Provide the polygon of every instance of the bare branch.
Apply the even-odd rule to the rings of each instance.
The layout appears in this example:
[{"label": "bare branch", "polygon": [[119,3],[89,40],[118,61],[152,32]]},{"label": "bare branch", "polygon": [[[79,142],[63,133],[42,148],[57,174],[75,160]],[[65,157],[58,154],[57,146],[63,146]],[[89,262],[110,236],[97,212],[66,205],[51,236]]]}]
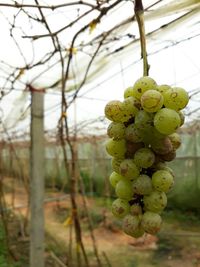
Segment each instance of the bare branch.
[{"label": "bare branch", "polygon": [[21,4],[16,1],[15,0],[15,4],[1,3],[0,2],[0,6],[4,7],[19,8],[34,8],[51,9],[53,12],[56,8],[57,9],[69,6],[78,5],[83,5],[91,7],[94,9],[99,9],[99,5],[93,5],[90,3],[83,1],[76,1],[68,3],[57,5],[42,5],[38,4],[34,5],[28,4]]}]

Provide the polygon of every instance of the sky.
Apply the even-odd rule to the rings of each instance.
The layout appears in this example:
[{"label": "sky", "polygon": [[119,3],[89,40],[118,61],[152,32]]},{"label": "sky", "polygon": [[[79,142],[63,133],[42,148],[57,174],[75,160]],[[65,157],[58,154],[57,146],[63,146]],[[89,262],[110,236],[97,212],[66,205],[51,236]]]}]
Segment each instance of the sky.
[{"label": "sky", "polygon": [[[75,102],[69,109],[67,114],[69,119],[69,123],[73,128],[74,122],[81,126],[84,121],[93,121],[83,128],[85,132],[104,133],[107,122],[99,122],[99,117],[104,117],[104,108],[107,102],[111,100],[123,100],[123,92],[127,87],[132,86],[137,79],[142,76],[142,63],[140,59],[140,53],[139,42],[117,54],[111,55],[105,58],[105,64],[99,56],[94,63],[94,72],[102,63],[105,65],[100,72],[82,88]],[[178,25],[175,28],[163,31],[160,35],[153,35],[147,38],[147,45],[148,59],[150,66],[150,76],[155,79],[158,84],[167,84],[175,86],[180,86],[186,89],[189,93],[195,89],[200,88],[200,52],[199,48],[200,40],[200,32],[198,18],[199,13],[197,11],[193,19],[189,18],[187,23]],[[25,113],[24,120],[16,125],[16,120],[30,104],[30,94],[22,91],[25,87],[19,83],[17,88],[6,96],[0,103],[2,118],[6,127],[11,130],[17,130],[20,132],[27,131],[30,123],[30,114],[29,110]],[[0,82],[2,89],[5,85],[5,72],[9,71],[3,62],[16,66],[23,66],[24,61],[18,50],[16,45],[10,37],[9,26],[7,18],[11,21],[13,14],[17,14],[18,10],[3,7],[0,13],[1,34],[0,65]],[[16,23],[17,27],[14,33],[19,44],[27,61],[33,60],[33,52],[32,45],[30,41],[22,37],[22,30],[27,34],[33,35],[46,33],[45,29],[34,23],[31,29],[26,17],[22,14],[18,14]],[[50,130],[55,129],[60,115],[60,110],[61,96],[59,90],[48,90],[45,96],[45,129]],[[124,5],[111,14],[96,27],[92,33],[86,32],[82,35],[78,41],[77,47],[82,42],[88,42],[101,33],[113,26],[113,20],[121,21],[125,18],[131,16],[130,6]],[[60,10],[54,14],[49,11],[45,12],[52,29],[57,30],[68,22],[77,17],[77,9],[72,8]],[[82,77],[84,68],[89,59],[88,55],[94,46],[75,53],[73,67],[77,74],[76,78],[79,83]],[[145,26],[147,33],[176,18],[177,14],[172,14],[152,20],[150,13],[147,13]],[[34,60],[36,61],[42,57],[45,52],[52,49],[52,44],[46,37],[41,40],[34,42]],[[60,73],[60,68],[52,68],[34,83],[35,86],[40,88],[56,80]],[[61,43],[68,45],[74,33],[91,18],[87,18],[86,21],[81,21],[81,24],[69,30],[69,35],[64,34],[60,36]],[[185,112],[188,113],[200,106],[200,94],[190,100],[189,107]],[[27,72],[20,78],[23,83],[30,82],[40,69]],[[137,24],[135,24],[123,29],[125,33],[132,33],[138,36]],[[126,43],[124,36],[109,47],[110,51],[117,47]],[[196,112],[189,119],[196,119],[198,115]],[[73,86],[73,79],[68,85]],[[168,46],[170,47],[162,50],[161,49]],[[181,43],[180,40],[186,40]],[[96,16],[95,12],[92,16]],[[66,95],[70,97],[70,93]]]}]

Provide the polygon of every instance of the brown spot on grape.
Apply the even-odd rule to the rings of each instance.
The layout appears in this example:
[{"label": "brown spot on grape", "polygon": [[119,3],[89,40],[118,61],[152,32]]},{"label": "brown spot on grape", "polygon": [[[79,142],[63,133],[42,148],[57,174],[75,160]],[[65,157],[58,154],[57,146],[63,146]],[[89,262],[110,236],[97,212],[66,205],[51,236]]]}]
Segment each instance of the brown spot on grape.
[{"label": "brown spot on grape", "polygon": [[174,98],[176,98],[178,94],[176,92],[172,92],[174,93],[171,93],[171,97]]},{"label": "brown spot on grape", "polygon": [[120,214],[124,213],[124,209],[121,207],[119,208],[118,209],[118,213]]},{"label": "brown spot on grape", "polygon": [[142,93],[142,89],[140,88],[139,88],[136,90],[140,93]]},{"label": "brown spot on grape", "polygon": [[121,174],[124,175],[126,174],[127,170],[128,169],[121,168]]},{"label": "brown spot on grape", "polygon": [[135,103],[134,106],[138,109],[142,108],[141,107],[140,103]]}]

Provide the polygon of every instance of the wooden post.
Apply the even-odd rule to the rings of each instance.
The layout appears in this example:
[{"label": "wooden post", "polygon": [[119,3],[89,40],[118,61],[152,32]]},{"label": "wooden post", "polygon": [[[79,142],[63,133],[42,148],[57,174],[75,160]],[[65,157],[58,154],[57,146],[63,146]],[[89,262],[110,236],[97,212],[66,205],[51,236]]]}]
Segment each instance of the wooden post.
[{"label": "wooden post", "polygon": [[33,89],[31,92],[31,141],[30,164],[30,211],[31,215],[30,222],[30,267],[44,267],[44,211],[43,207],[44,199],[44,95],[43,91],[38,91]]}]

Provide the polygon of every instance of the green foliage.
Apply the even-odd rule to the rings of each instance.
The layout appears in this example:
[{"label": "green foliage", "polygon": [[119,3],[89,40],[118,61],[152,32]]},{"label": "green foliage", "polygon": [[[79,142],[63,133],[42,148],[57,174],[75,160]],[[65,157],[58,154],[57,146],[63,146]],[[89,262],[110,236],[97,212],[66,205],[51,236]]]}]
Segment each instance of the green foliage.
[{"label": "green foliage", "polygon": [[[101,196],[105,195],[104,189],[105,187],[105,177],[103,177],[99,175],[95,174],[95,176],[91,177],[88,172],[84,171],[81,171],[81,176],[83,180],[84,185],[86,194],[89,195],[91,195],[91,193],[95,196]],[[91,191],[92,189],[92,193]]]},{"label": "green foliage", "polygon": [[168,236],[164,235],[160,233],[158,236],[159,238],[157,245],[158,247],[153,256],[153,260],[157,261],[158,259],[160,260],[163,258],[167,259],[169,257],[180,257],[181,250],[183,247],[183,245],[181,245],[180,240],[176,238],[177,237],[172,235]]},{"label": "green foliage", "polygon": [[[103,222],[104,218],[103,212],[98,209],[94,208],[96,209],[89,209],[89,215],[92,222],[94,228],[99,226],[100,223]],[[86,220],[88,219],[87,214],[85,210],[86,209],[80,208],[79,211],[79,215],[81,219],[82,220]]]},{"label": "green foliage", "polygon": [[91,190],[90,186],[91,182],[90,181],[91,178],[88,173],[84,171],[80,171],[80,174],[82,178],[84,186],[85,192],[90,192],[90,188]]},{"label": "green foliage", "polygon": [[177,223],[183,227],[185,228],[183,229],[189,228],[189,229],[194,226],[195,227],[199,227],[200,215],[199,211],[195,210],[190,210],[184,211],[180,209],[174,209],[176,208],[170,209],[168,208],[163,214],[163,219],[167,221],[166,222],[170,223],[174,223],[176,220],[176,224]]},{"label": "green foliage", "polygon": [[54,188],[58,190],[59,190],[63,189],[67,194],[69,191],[69,183],[68,185],[69,178],[67,174],[65,169],[63,160],[58,161],[57,159],[46,159],[45,170],[45,186],[49,188]]},{"label": "green foliage", "polygon": [[134,259],[132,259],[129,264],[128,267],[138,267],[138,259],[136,258]]},{"label": "green foliage", "polygon": [[59,240],[59,244],[57,241],[54,236],[52,236],[47,230],[46,232],[46,238],[47,242],[45,244],[45,249],[48,253],[49,252],[53,251],[58,257],[62,257],[66,252],[65,247],[65,243],[61,240]]},{"label": "green foliage", "polygon": [[173,162],[169,163],[169,166],[173,169],[175,176],[175,183],[173,188],[168,195],[168,207],[179,209],[183,211],[191,210],[194,211],[198,211],[200,208],[200,175],[199,177],[200,171],[200,159],[196,158],[196,159],[185,158],[187,159],[176,158]]},{"label": "green foliage", "polygon": [[13,262],[13,264],[9,258],[9,255],[7,247],[5,240],[5,233],[4,228],[2,223],[0,221],[0,254],[1,252],[0,257],[0,266],[3,267],[21,267],[21,262]]},{"label": "green foliage", "polygon": [[102,207],[107,209],[108,211],[111,207],[111,205],[114,199],[115,198],[102,197],[99,197],[95,198],[95,206],[98,207]]},{"label": "green foliage", "polygon": [[0,266],[5,267],[7,267],[6,259],[8,255],[7,256],[7,251],[5,241],[5,234],[4,229],[2,224],[0,222],[0,249],[1,253],[0,258]]},{"label": "green foliage", "polygon": [[98,227],[101,222],[103,222],[104,218],[103,214],[98,212],[99,211],[91,210],[90,212],[90,216],[92,220],[93,224],[94,227]]}]

